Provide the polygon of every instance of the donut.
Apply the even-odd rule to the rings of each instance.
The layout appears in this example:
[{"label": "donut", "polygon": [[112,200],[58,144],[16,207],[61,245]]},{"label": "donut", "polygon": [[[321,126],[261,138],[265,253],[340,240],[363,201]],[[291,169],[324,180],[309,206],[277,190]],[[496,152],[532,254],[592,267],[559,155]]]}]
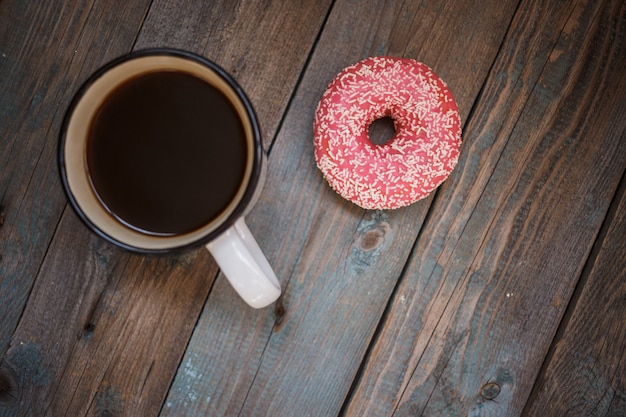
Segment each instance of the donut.
[{"label": "donut", "polygon": [[[342,70],[332,81],[324,92],[316,109],[314,120],[314,149],[316,164],[331,187],[341,196],[365,209],[394,209],[409,205],[427,196],[449,176],[458,161],[461,138],[460,118],[457,105],[447,85],[425,64],[411,59],[382,56],[367,58]],[[376,145],[369,140],[368,129],[372,122],[385,116],[393,119],[395,131],[394,136],[384,144]]]}]

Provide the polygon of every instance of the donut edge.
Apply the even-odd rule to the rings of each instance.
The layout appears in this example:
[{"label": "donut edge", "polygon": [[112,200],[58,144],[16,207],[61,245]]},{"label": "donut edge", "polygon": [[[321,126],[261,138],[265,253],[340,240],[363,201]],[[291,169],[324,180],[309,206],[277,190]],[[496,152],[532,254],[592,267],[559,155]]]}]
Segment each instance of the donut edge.
[{"label": "donut edge", "polygon": [[[422,62],[409,58],[389,56],[372,56],[361,60],[344,68],[333,78],[324,91],[316,108],[313,126],[314,136],[314,153],[316,165],[331,188],[343,198],[364,209],[373,210],[393,210],[411,205],[429,196],[449,178],[458,163],[462,141],[462,130],[460,114],[454,96],[447,83],[440,77],[427,65]],[[329,98],[340,86],[342,79],[351,73],[368,66],[377,64],[382,61],[386,65],[390,62],[413,66],[429,75],[429,80],[439,83],[445,97],[446,107],[455,121],[453,127],[449,129],[453,137],[453,155],[446,159],[447,173],[441,178],[428,184],[428,191],[421,193],[416,197],[408,199],[397,199],[395,203],[363,197],[359,192],[354,195],[348,194],[342,186],[345,182],[331,175],[325,168],[323,162],[324,157],[328,152],[328,143],[330,139],[320,133],[320,122],[321,116],[329,105]],[[383,195],[382,190],[378,189]]]}]

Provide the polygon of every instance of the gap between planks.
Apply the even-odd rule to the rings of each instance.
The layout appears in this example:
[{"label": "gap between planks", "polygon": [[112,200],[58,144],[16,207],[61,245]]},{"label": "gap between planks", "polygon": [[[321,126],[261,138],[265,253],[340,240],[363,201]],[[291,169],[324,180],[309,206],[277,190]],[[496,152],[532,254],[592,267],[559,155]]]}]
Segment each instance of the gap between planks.
[{"label": "gap between planks", "polygon": [[331,0],[330,6],[328,8],[326,15],[325,15],[319,30],[312,44],[301,71],[295,83],[291,94],[287,102],[282,115],[278,123],[273,137],[266,152],[267,153],[268,161],[277,138],[282,129],[284,123],[294,100],[300,88],[303,78],[309,67],[311,61],[321,37],[327,25],[330,16],[335,5],[336,0]]}]

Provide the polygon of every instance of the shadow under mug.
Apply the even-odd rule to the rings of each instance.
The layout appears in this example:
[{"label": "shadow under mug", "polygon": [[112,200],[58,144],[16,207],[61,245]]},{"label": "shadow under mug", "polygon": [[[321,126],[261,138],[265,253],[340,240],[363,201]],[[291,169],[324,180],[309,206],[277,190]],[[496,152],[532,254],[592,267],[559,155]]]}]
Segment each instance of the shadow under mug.
[{"label": "shadow under mug", "polygon": [[[79,89],[69,106],[62,125],[59,146],[59,162],[62,182],[72,207],[87,226],[99,236],[114,244],[131,251],[145,254],[162,253],[204,245],[212,254],[222,271],[239,295],[253,308],[262,308],[274,302],[281,294],[280,286],[272,269],[245,223],[244,218],[256,201],[264,180],[264,153],[257,119],[254,110],[244,92],[224,70],[206,58],[182,50],[159,48],[138,51],[122,56],[99,69]],[[90,144],[94,136],[94,121],[101,117],[103,107],[120,88],[145,76],[172,72],[181,73],[208,84],[209,89],[217,90],[234,112],[240,124],[242,147],[241,161],[237,162],[242,168],[229,197],[214,215],[198,227],[174,233],[155,233],[136,226],[113,210],[94,180],[94,169],[90,168],[91,159],[97,158],[99,149]],[[188,155],[176,148],[187,126],[166,126],[179,133],[168,139],[173,158],[184,158],[177,163],[187,167],[185,158],[197,159],[197,149],[192,148],[196,155]],[[212,147],[210,141],[227,141],[233,139],[212,134],[209,128],[201,148],[212,154],[212,161],[222,158],[220,147]],[[144,189],[137,193],[126,190],[125,198],[137,198],[136,204],[150,214],[152,200],[142,201]],[[121,122],[117,119],[122,129],[132,129],[134,107],[127,105],[123,112],[131,114]],[[117,172],[115,151],[105,162],[107,172]],[[193,191],[204,196],[213,196],[212,184]],[[140,155],[149,155],[153,146],[148,138]],[[185,205],[177,208],[177,216],[185,216]],[[123,178],[120,189],[132,182],[132,178],[127,181]],[[137,168],[141,173],[143,161],[138,157]],[[159,190],[159,183],[146,187]],[[187,184],[174,185],[184,190]]]}]

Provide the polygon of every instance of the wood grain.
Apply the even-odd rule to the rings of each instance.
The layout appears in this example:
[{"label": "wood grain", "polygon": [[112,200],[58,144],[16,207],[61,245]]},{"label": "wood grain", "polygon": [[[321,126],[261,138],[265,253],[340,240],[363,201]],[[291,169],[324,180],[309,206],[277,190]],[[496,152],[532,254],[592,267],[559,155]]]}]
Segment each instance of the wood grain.
[{"label": "wood grain", "polygon": [[153,4],[137,42],[136,48],[167,45],[197,52],[216,62],[233,76],[251,99],[260,123],[266,149],[274,139],[278,125],[282,119],[286,107],[326,15],[330,1],[278,1],[248,2],[222,1],[207,3],[193,0],[157,0]]},{"label": "wood grain", "polygon": [[[475,191],[484,189],[491,178],[509,137],[519,118],[562,27],[573,9],[573,4],[560,3],[546,10],[532,3],[519,7],[496,60],[464,131],[464,143],[458,169],[462,174],[451,177],[450,182],[458,182],[440,194],[437,204],[432,208],[434,223],[428,225],[426,239],[421,239],[414,251],[419,255],[411,259],[413,269],[419,269],[411,279],[403,281],[397,292],[386,321],[383,326],[347,409],[347,415],[357,415],[369,413],[373,415],[390,415],[397,406],[404,389],[416,366],[428,337],[424,339],[421,346],[416,346],[417,338],[421,333],[434,330],[425,327],[424,321],[432,315],[430,327],[435,326],[441,312],[431,313],[433,297],[437,295],[443,275],[443,263],[451,259],[451,250],[465,250],[454,261],[459,264],[473,255],[472,248],[482,240],[470,234],[466,244],[459,246],[458,242],[470,219],[480,219],[483,225],[491,222],[490,214],[476,208],[482,193]],[[543,31],[523,31],[525,26],[547,28]],[[473,230],[478,233],[481,227],[476,225]]]},{"label": "wood grain", "polygon": [[99,2],[85,1],[66,3],[60,1],[36,2],[13,0],[0,3],[0,127],[0,204],[3,214],[3,223],[0,227],[0,302],[0,352],[5,352],[23,310],[28,296],[66,202],[58,180],[56,161],[57,136],[63,114],[73,91],[90,72],[115,55],[127,52],[137,33],[147,1],[130,2],[122,7],[112,6],[112,2]]},{"label": "wood grain", "polygon": [[580,291],[575,294],[573,308],[569,311],[554,348],[554,352],[548,357],[547,364],[536,385],[535,394],[530,399],[524,416],[565,415],[626,416],[626,370],[624,352],[626,352],[626,270],[623,265],[626,254],[626,182],[622,181],[622,186],[607,220],[607,226],[598,240],[579,287]]},{"label": "wood grain", "polygon": [[520,5],[466,131],[466,154],[460,165],[464,175],[452,178],[461,181],[439,195],[394,299],[345,415],[483,415],[516,416],[520,414],[603,219],[625,166],[624,121],[616,122],[624,108],[623,46],[614,42],[624,30],[618,3],[525,2]]},{"label": "wood grain", "polygon": [[[0,417],[79,416],[390,416],[439,415],[500,416],[625,415],[624,329],[626,248],[623,241],[626,218],[626,4],[621,0],[514,0],[498,1],[252,0],[50,1],[0,0]],[[285,293],[273,307],[254,311],[241,302],[205,250],[156,257],[134,256],[100,240],[85,228],[67,206],[58,178],[55,155],[59,125],[72,93],[95,68],[123,52],[155,46],[177,47],[202,54],[231,72],[247,92],[259,115],[265,148],[270,152],[266,187],[247,221],[280,278]],[[459,103],[464,130],[461,159],[452,176],[430,198],[396,211],[364,211],[340,198],[327,186],[313,160],[312,123],[315,107],[325,87],[342,68],[367,56],[388,54],[423,60],[448,82]]]},{"label": "wood grain", "polygon": [[153,400],[164,395],[184,347],[184,343],[205,300],[212,277],[206,275],[209,254],[201,251],[178,257],[143,257],[127,254],[89,233],[84,240],[70,237],[80,236],[83,226],[74,215],[66,215],[62,220],[32,292],[26,309],[6,354],[5,365],[16,378],[17,400],[13,406],[19,416],[97,415],[155,415],[161,406]]},{"label": "wood grain", "polygon": [[[10,383],[13,395],[6,405],[0,402],[0,410],[11,415],[135,415],[150,416],[158,413],[192,329],[209,292],[217,269],[207,253],[201,251],[182,256],[146,257],[132,256],[98,241],[76,219],[71,210],[66,210],[59,224],[43,265],[34,269],[38,276],[17,330],[9,329],[10,345],[6,352],[1,373]],[[294,38],[292,32],[274,30],[270,39],[252,31],[211,46],[218,51],[245,45],[250,50],[266,51],[260,58],[279,62],[304,63],[326,12],[317,2],[311,2],[310,14],[301,16],[301,10],[281,6],[280,2],[273,2],[270,9],[273,27],[280,28],[279,22],[286,19],[301,27],[300,37]],[[267,110],[285,108],[301,70],[296,64],[282,71],[280,88],[257,89],[250,94],[253,101],[267,104]],[[154,37],[160,32],[151,26],[152,14],[158,14],[160,22],[167,21],[167,26],[175,28],[201,4],[185,4],[186,13],[169,15],[154,3],[142,28],[150,34],[150,42],[157,44],[167,43],[167,33]],[[98,4],[85,13],[97,20],[90,25],[107,24],[117,19],[126,22],[125,8],[110,7],[112,15],[101,15]],[[264,76],[256,59],[238,60],[240,78],[246,81]],[[244,27],[258,17],[259,7],[239,8],[230,23]],[[207,16],[207,20],[187,33],[192,37],[202,37],[210,26],[224,24]],[[54,136],[49,144],[51,151],[40,158],[52,172],[55,167]],[[86,28],[80,42],[92,41],[94,47],[112,37],[104,32],[96,43]],[[265,43],[272,41],[291,49],[269,48]],[[194,44],[186,43],[177,46],[193,51]],[[146,13],[146,9],[135,15],[141,23]],[[127,51],[133,47],[133,37],[126,41]],[[43,237],[36,235],[28,237],[40,243]],[[77,77],[78,66],[69,77]],[[22,311],[11,305],[11,313]],[[138,2],[127,6],[138,8]],[[60,193],[56,198],[64,202]],[[77,29],[65,28],[74,33]],[[33,196],[26,196],[28,203]]]},{"label": "wood grain", "polygon": [[[266,415],[271,416],[336,415],[340,410],[375,328],[418,233],[430,200],[423,201],[412,207],[391,212],[367,212],[341,199],[326,184],[314,164],[312,144],[312,121],[315,107],[325,87],[341,68],[369,55],[399,52],[410,45],[400,45],[400,38],[412,39],[411,25],[397,27],[394,21],[408,18],[417,28],[421,16],[435,18],[435,32],[447,33],[469,16],[482,16],[484,23],[467,30],[475,37],[490,39],[494,30],[506,31],[507,21],[502,19],[502,13],[513,13],[515,4],[486,4],[480,9],[468,5],[455,10],[452,16],[437,16],[439,6],[388,2],[384,5],[362,2],[339,1],[335,4],[270,154],[270,162],[266,188],[249,220],[285,288],[285,292],[276,310],[254,317],[244,310],[225,309],[237,300],[222,279],[218,279],[184,357],[162,415]],[[463,55],[468,64],[482,69],[464,82],[458,72],[448,79],[466,115],[499,48],[499,42],[486,42],[480,45],[491,53]],[[443,56],[434,45],[424,47],[423,56],[441,57],[440,68],[448,68]],[[395,43],[393,52],[387,43],[392,35]],[[455,53],[463,53],[462,48],[449,44]]]}]

